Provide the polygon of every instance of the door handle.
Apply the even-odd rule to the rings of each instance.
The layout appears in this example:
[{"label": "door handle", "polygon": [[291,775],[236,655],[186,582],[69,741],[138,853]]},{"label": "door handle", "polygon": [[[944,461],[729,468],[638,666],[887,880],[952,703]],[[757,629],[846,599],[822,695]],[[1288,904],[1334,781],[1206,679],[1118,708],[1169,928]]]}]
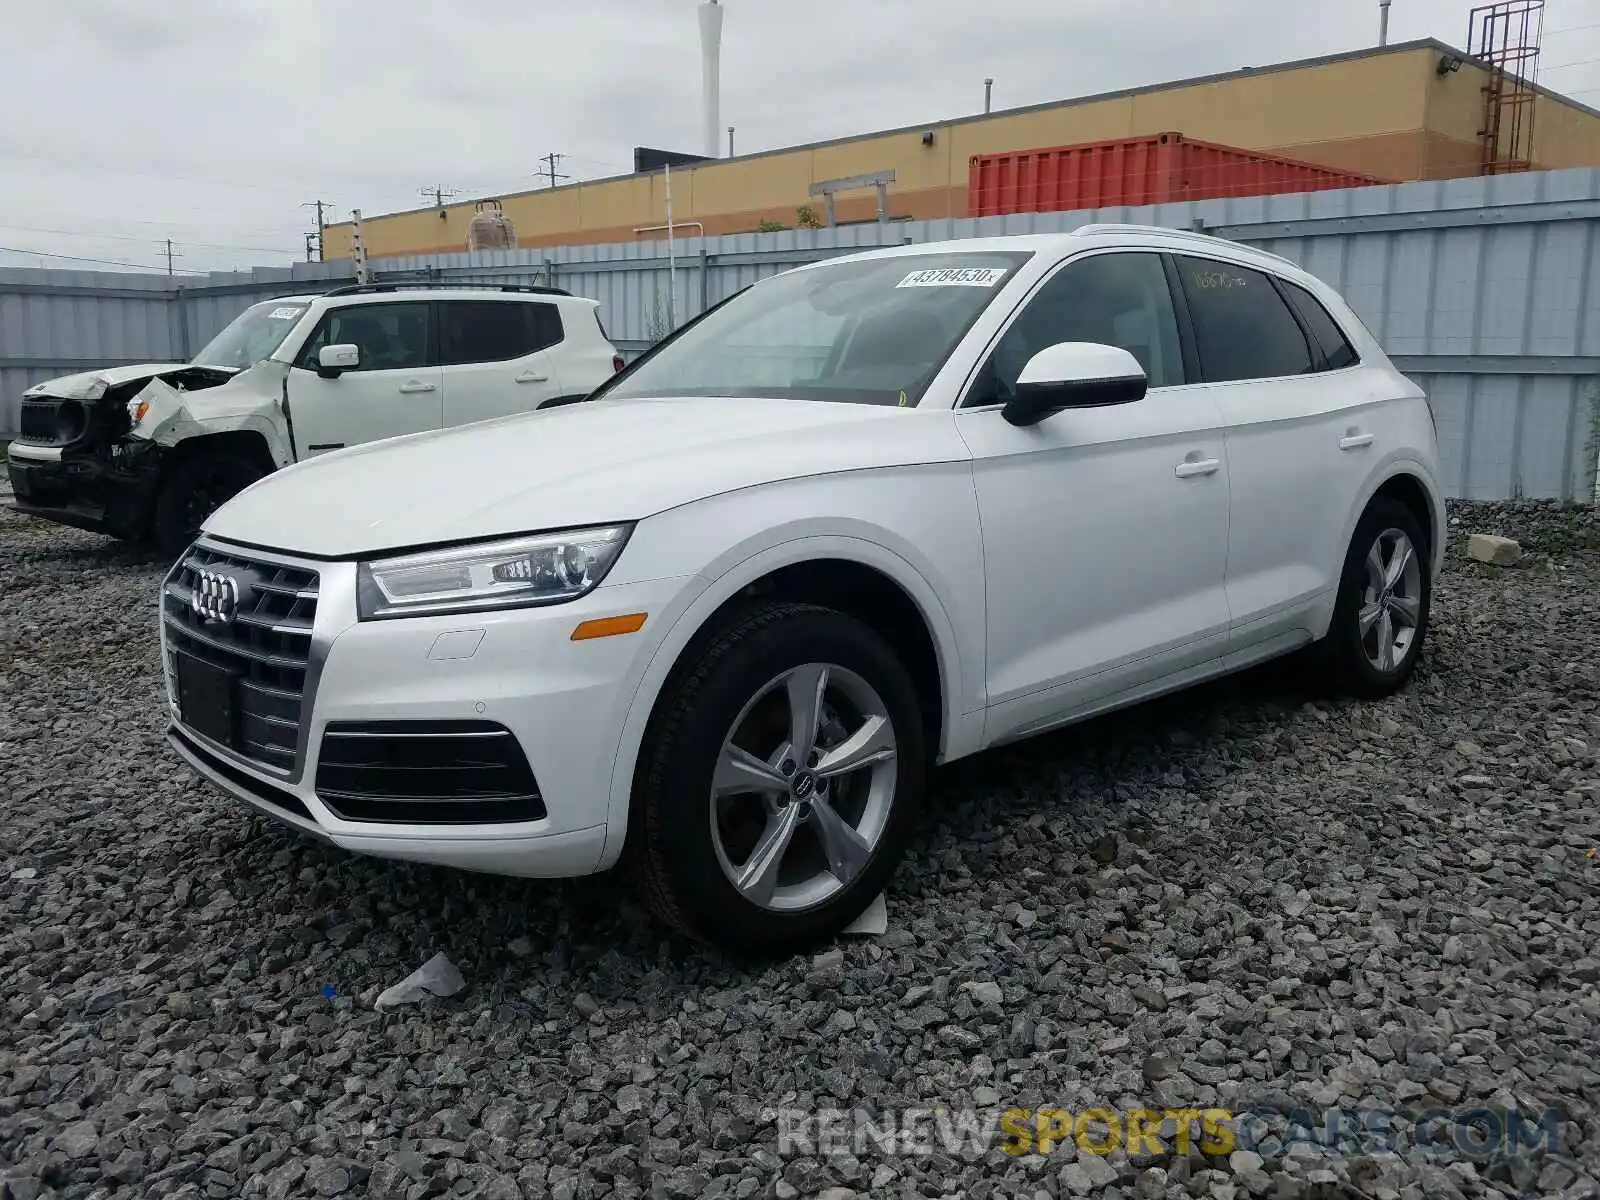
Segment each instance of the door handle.
[{"label": "door handle", "polygon": [[430,393],[436,390],[436,384],[413,380],[405,382],[399,386],[398,390],[401,394]]},{"label": "door handle", "polygon": [[1366,447],[1374,441],[1374,435],[1369,433],[1363,434],[1352,431],[1340,440],[1339,445],[1341,450],[1347,451]]},{"label": "door handle", "polygon": [[514,378],[516,382],[520,384],[531,383],[542,383],[548,381],[548,375],[536,374],[531,371],[525,371]]},{"label": "door handle", "polygon": [[1195,460],[1191,459],[1178,464],[1175,469],[1175,475],[1179,478],[1186,478],[1213,474],[1220,468],[1220,460],[1216,459]]}]

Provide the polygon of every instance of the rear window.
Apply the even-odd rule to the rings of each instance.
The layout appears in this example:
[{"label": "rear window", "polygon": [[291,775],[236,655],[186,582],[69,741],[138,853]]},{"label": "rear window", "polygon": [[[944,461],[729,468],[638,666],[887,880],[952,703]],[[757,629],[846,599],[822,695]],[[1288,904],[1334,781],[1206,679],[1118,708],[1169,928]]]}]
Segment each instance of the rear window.
[{"label": "rear window", "polygon": [[565,337],[559,313],[553,304],[516,301],[483,301],[449,300],[441,302],[440,347],[441,363],[446,366],[510,360],[559,344]]},{"label": "rear window", "polygon": [[1295,284],[1279,279],[1280,283],[1295,305],[1317,344],[1323,358],[1325,370],[1339,370],[1358,364],[1359,357],[1336,321],[1321,302],[1305,289]]}]

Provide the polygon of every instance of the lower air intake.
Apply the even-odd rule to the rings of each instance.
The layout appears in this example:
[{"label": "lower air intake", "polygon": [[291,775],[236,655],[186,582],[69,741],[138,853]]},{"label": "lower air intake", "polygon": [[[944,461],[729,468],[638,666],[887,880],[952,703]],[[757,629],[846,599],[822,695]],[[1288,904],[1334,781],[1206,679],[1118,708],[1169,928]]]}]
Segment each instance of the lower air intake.
[{"label": "lower air intake", "polygon": [[513,733],[496,723],[484,721],[331,722],[324,731],[315,779],[316,796],[336,815],[350,821],[447,825],[522,822],[543,819],[547,814],[535,777]]}]

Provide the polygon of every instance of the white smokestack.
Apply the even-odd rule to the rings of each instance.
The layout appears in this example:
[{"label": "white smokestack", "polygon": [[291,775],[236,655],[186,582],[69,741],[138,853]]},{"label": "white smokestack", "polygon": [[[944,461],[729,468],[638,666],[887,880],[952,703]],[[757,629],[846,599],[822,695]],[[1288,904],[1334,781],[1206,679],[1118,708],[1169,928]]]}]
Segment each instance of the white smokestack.
[{"label": "white smokestack", "polygon": [[720,48],[723,19],[723,10],[717,0],[707,0],[698,7],[703,61],[704,153],[711,158],[720,157],[721,126],[720,121]]}]

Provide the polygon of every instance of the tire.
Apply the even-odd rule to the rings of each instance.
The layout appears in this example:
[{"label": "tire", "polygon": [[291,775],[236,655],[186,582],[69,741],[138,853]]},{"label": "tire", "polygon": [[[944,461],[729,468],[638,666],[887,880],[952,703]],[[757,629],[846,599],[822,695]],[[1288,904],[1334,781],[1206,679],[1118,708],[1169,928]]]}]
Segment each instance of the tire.
[{"label": "tire", "polygon": [[[857,619],[829,609],[794,603],[766,603],[736,615],[686,656],[662,693],[636,771],[625,861],[646,906],[665,924],[730,952],[762,956],[793,953],[839,934],[882,892],[898,864],[922,802],[927,764],[921,710],[911,677],[883,639]],[[819,772],[789,757],[796,720],[789,696],[811,694],[821,684]],[[827,752],[851,742],[893,754],[829,776]],[[758,848],[781,845],[775,871],[756,870]],[[719,777],[726,791],[713,796]],[[740,786],[754,780],[762,792]],[[850,761],[834,754],[836,768]]]},{"label": "tire", "polygon": [[[1370,700],[1397,693],[1408,682],[1420,662],[1427,631],[1433,581],[1426,539],[1412,510],[1395,501],[1380,497],[1370,505],[1358,523],[1342,569],[1336,605],[1327,635],[1316,647],[1322,678],[1330,690]],[[1392,573],[1397,539],[1403,537],[1413,553],[1389,592],[1379,581]],[[1395,633],[1387,658],[1378,652],[1386,622]],[[1363,619],[1371,619],[1374,604],[1380,607],[1377,621],[1363,631]],[[1387,571],[1380,575],[1377,563],[1369,565],[1369,555],[1375,551]]]},{"label": "tire", "polygon": [[255,463],[239,455],[203,453],[184,460],[169,472],[158,493],[151,520],[151,536],[162,553],[175,558],[198,536],[201,524],[221,505],[264,474]]}]

